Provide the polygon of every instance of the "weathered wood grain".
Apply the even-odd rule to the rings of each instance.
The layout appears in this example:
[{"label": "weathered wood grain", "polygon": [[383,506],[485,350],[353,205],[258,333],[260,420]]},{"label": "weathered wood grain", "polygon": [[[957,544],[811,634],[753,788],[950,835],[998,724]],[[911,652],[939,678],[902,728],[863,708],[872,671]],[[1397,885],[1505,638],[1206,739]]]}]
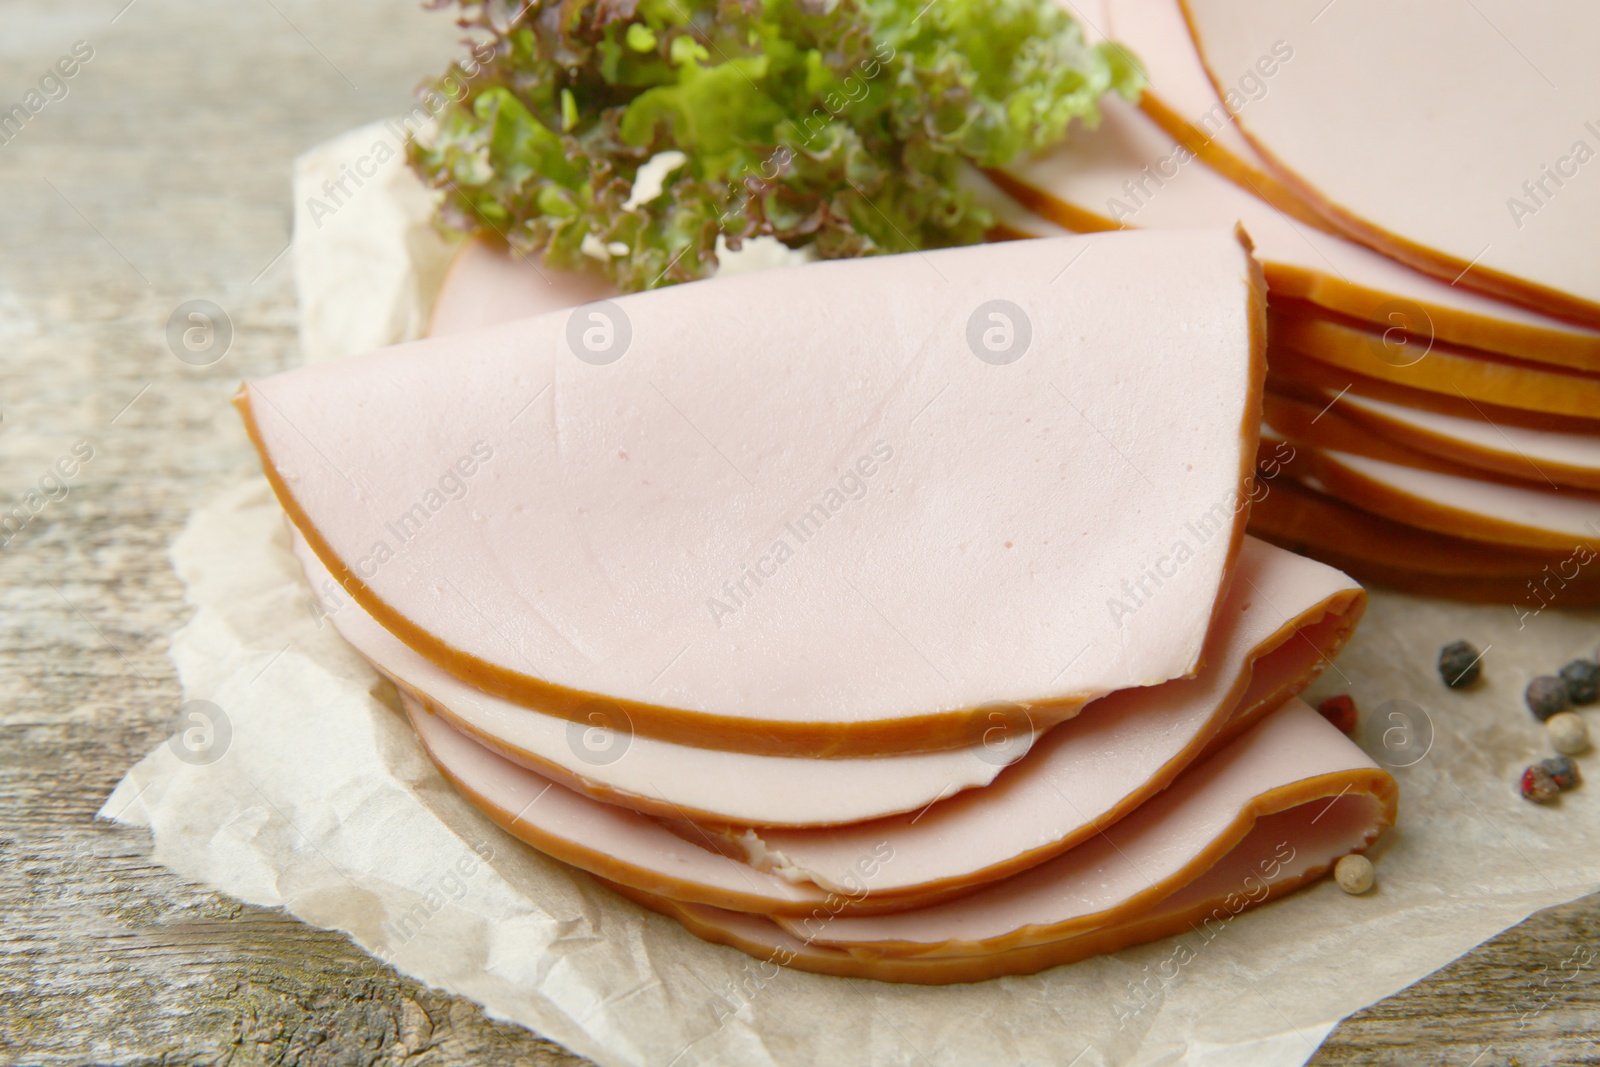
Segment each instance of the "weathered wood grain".
[{"label": "weathered wood grain", "polygon": [[[165,644],[187,613],[165,552],[190,509],[255,467],[227,400],[239,378],[284,367],[296,346],[292,282],[281,254],[289,239],[288,166],[295,153],[338,131],[400,110],[414,81],[453,51],[449,24],[406,0],[134,0],[83,0],[78,3],[0,2],[0,105],[15,102],[77,40],[89,41],[95,56],[0,154],[0,501],[22,494],[79,439],[96,449],[67,492],[0,551],[0,1062],[36,1064],[549,1065],[583,1062],[517,1028],[489,1021],[471,1003],[403,978],[334,935],[188,885],[149,861],[146,839],[93,821],[95,812],[123,770],[164,737],[180,696]],[[1600,1064],[1600,959],[1564,978],[1562,961],[1589,958],[1600,941],[1600,897],[1539,915],[1413,988],[1347,1021],[1316,1056],[1316,1064]],[[165,349],[163,325],[177,303],[202,296],[226,307],[237,331],[231,352],[212,368],[187,367]]]}]

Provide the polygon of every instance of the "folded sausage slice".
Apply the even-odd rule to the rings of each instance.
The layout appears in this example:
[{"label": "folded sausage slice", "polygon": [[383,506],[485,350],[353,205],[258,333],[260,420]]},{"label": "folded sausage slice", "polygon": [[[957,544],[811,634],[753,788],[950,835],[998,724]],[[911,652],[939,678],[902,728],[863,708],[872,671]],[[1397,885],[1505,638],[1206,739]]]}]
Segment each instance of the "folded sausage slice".
[{"label": "folded sausage slice", "polygon": [[[1359,588],[1337,571],[1256,541],[1247,541],[1235,585],[1207,651],[1208,664],[1198,679],[1116,694],[1059,728],[993,784],[900,818],[803,830],[714,829],[681,817],[643,821],[562,787],[535,771],[518,769],[483,745],[473,744],[413,694],[404,692],[416,727],[437,764],[476,806],[529,843],[578,866],[637,888],[673,883],[671,895],[741,910],[792,911],[797,900],[821,907],[836,894],[848,911],[904,909],[926,903],[1014,873],[1082,843],[1161,791],[1190,763],[1221,747],[1312,680],[1350,633],[1365,601]],[[733,858],[759,870],[791,884],[792,893],[730,898]],[[810,760],[820,790],[836,780],[834,764],[883,764],[886,760]],[[723,774],[734,774],[767,757],[729,756]],[[535,795],[557,798],[560,804],[521,809]],[[715,853],[684,860],[684,841]],[[554,821],[564,812],[591,811],[592,820]]]},{"label": "folded sausage slice", "polygon": [[1195,931],[1207,942],[1220,934],[1235,917],[1323,877],[1338,857],[1360,849],[1366,833],[1350,828],[1349,813],[1360,819],[1360,809],[1340,798],[1326,816],[1315,803],[1259,817],[1246,837],[1206,873],[1151,909],[1066,938],[974,956],[867,956],[795,937],[770,917],[680,901],[610,882],[604,883],[624,897],[675,920],[704,940],[732,947],[766,961],[820,974],[930,985],[981,981],[1002,976],[1029,974],[1166,937]]},{"label": "folded sausage slice", "polygon": [[1403,329],[1428,338],[1541,363],[1600,370],[1600,333],[1442,281],[1289,215],[1217,173],[1134,106],[1116,98],[1105,100],[1100,128],[1074,137],[1062,146],[1010,170],[1011,192],[1039,215],[1073,229],[1174,228],[1242,223],[1249,233],[1274,298],[1293,298],[1310,310],[1325,310],[1359,319],[1385,330]]},{"label": "folded sausage slice", "polygon": [[334,628],[364,657],[428,710],[502,756],[588,797],[672,819],[751,826],[813,825],[855,822],[918,809],[969,788],[987,785],[1004,766],[1028,752],[1034,734],[1023,729],[970,748],[878,758],[828,759],[755,755],[675,744],[629,733],[614,704],[597,700],[587,722],[571,722],[476,690],[420,655],[389,633],[339,589],[302,537],[294,536],[294,551]]},{"label": "folded sausage slice", "polygon": [[1533,6],[1500,0],[1456,4],[1377,0],[1182,0],[1199,54],[1219,91],[1281,39],[1295,42],[1295,58],[1278,73],[1265,96],[1232,107],[1241,129],[1278,174],[1331,222],[1374,247],[1442,278],[1600,326],[1600,184],[1583,171],[1595,154],[1600,75],[1591,50],[1600,33],[1600,8],[1586,0],[1562,0]]},{"label": "folded sausage slice", "polygon": [[[781,755],[873,755],[970,747],[995,700],[1026,704],[1039,727],[1067,719],[1096,696],[1191,674],[1243,533],[1237,502],[1253,462],[1263,350],[1260,273],[1234,232],[1223,230],[1072,237],[819,264],[673,287],[299,370],[245,385],[238,402],[281,503],[338,584],[398,639],[476,688],[579,722],[596,697],[617,702],[638,734],[680,743]],[[1124,618],[1089,610],[1176,548],[1188,522],[1207,532],[1145,610]]]},{"label": "folded sausage slice", "polygon": [[1054,728],[990,786],[944,800],[922,811],[863,824],[822,829],[764,830],[744,837],[751,860],[841,891],[859,879],[858,861],[883,842],[893,849],[893,859],[874,872],[869,888],[875,896],[915,893],[997,879],[1078,845],[1157,794],[1202,753],[1245,728],[1309,684],[1345,643],[1366,605],[1360,586],[1338,570],[1248,538],[1227,598],[1206,647],[1206,666],[1197,677],[1113,694],[1090,705],[1080,717]]},{"label": "folded sausage slice", "polygon": [[1259,817],[1314,804],[1341,825],[1340,852],[1322,858],[1324,863],[1369,844],[1394,821],[1397,790],[1394,780],[1343,734],[1302,702],[1294,699],[1100,835],[1051,860],[955,900],[890,915],[815,915],[777,920],[793,937],[866,955],[944,957],[979,956],[1056,941],[1146,913],[1195,880],[1246,839]]},{"label": "folded sausage slice", "polygon": [[[616,882],[679,899],[771,914],[790,910],[804,914],[825,905],[830,895],[816,887],[795,883],[722,854],[709,833],[698,839],[681,836],[656,819],[620,806],[597,802],[501,757],[428,712],[419,701],[401,689],[401,701],[428,756],[459,793],[504,830],[550,856]],[[690,823],[677,828],[693,836]]]},{"label": "folded sausage slice", "polygon": [[[1329,761],[1355,765],[1276,787],[1241,802],[1242,833],[1210,867],[1156,902],[1114,909],[1058,938],[1042,934],[1008,938],[987,950],[955,955],[938,953],[886,954],[830,944],[795,929],[808,924],[702,906],[613,884],[622,895],[676,920],[705,940],[728,945],[764,960],[817,973],[926,984],[947,984],[1029,973],[1191,930],[1209,941],[1239,914],[1320,878],[1343,855],[1367,848],[1395,818],[1395,783],[1382,770],[1360,764],[1351,744],[1325,723],[1321,729],[1303,718],[1312,712],[1294,701],[1282,714],[1294,714],[1323,747],[1343,750],[1348,759]],[[1020,922],[1025,913],[1020,906],[996,928]],[[1061,895],[1070,898],[1072,887],[1064,883]],[[896,916],[911,922],[919,912]]]}]

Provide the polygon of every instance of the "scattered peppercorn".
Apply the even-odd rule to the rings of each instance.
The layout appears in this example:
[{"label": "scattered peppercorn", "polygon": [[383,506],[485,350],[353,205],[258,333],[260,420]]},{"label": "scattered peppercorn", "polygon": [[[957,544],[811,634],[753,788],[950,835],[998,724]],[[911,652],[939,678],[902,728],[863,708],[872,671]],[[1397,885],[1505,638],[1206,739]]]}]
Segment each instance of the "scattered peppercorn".
[{"label": "scattered peppercorn", "polygon": [[1526,799],[1540,803],[1546,803],[1555,798],[1560,791],[1560,787],[1547,769],[1538,763],[1525,768],[1520,781],[1521,795]]},{"label": "scattered peppercorn", "polygon": [[1353,735],[1357,724],[1357,709],[1352,697],[1347,694],[1340,694],[1323,700],[1318,706],[1319,713],[1346,735]]},{"label": "scattered peppercorn", "polygon": [[1445,684],[1452,688],[1464,688],[1472,686],[1479,678],[1481,673],[1481,654],[1467,641],[1457,641],[1444,647],[1439,654],[1438,669]]},{"label": "scattered peppercorn", "polygon": [[1541,721],[1545,721],[1554,715],[1567,709],[1570,705],[1570,698],[1566,682],[1560,677],[1546,675],[1537,677],[1530,682],[1525,691],[1525,701],[1532,714]]},{"label": "scattered peppercorn", "polygon": [[1577,755],[1588,749],[1590,741],[1587,725],[1577,713],[1570,711],[1557,713],[1544,722],[1550,736],[1552,745],[1558,753],[1565,755]]},{"label": "scattered peppercorn", "polygon": [[1567,791],[1581,784],[1582,779],[1576,761],[1564,755],[1544,759],[1537,765],[1547,772],[1560,790]]},{"label": "scattered peppercorn", "polygon": [[1570,662],[1560,669],[1559,675],[1566,682],[1571,703],[1575,705],[1586,705],[1595,703],[1600,697],[1600,664],[1592,660],[1579,659]]},{"label": "scattered peppercorn", "polygon": [[1337,883],[1347,894],[1358,895],[1371,889],[1375,881],[1375,873],[1373,865],[1364,855],[1351,854],[1343,857],[1335,865],[1334,876]]}]

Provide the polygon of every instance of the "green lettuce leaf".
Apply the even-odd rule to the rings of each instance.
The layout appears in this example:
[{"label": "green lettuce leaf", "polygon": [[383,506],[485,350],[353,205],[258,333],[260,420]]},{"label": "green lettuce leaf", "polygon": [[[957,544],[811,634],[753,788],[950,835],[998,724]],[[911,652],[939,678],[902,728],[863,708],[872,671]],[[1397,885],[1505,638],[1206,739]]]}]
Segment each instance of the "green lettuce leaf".
[{"label": "green lettuce leaf", "polygon": [[[703,277],[714,269],[719,236],[733,249],[752,236],[769,236],[829,259],[980,242],[994,221],[960,184],[965,167],[1000,167],[1064,139],[1074,118],[1093,126],[1104,93],[1136,98],[1144,79],[1136,60],[1118,45],[1087,45],[1077,24],[1052,0],[549,0],[526,6],[506,0],[430,0],[433,7],[457,6],[472,53],[422,88],[408,153],[413,168],[441,196],[441,219],[452,230],[503,241],[517,252],[561,269],[598,264],[622,289],[632,291]],[[671,149],[687,156],[648,203],[629,202],[638,169],[655,155]]]}]

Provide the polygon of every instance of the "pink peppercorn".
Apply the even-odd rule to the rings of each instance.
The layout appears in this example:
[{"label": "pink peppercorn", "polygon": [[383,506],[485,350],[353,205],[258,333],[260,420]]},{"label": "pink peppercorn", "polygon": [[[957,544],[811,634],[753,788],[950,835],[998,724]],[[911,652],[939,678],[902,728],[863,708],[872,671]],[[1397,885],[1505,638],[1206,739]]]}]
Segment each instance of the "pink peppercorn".
[{"label": "pink peppercorn", "polygon": [[1559,785],[1548,769],[1537,763],[1528,767],[1523,773],[1520,783],[1521,795],[1526,799],[1540,803],[1547,803],[1556,797],[1561,790]]},{"label": "pink peppercorn", "polygon": [[1341,694],[1324,699],[1318,706],[1319,713],[1332,724],[1348,736],[1353,734],[1357,724],[1357,709],[1352,697],[1347,694]]}]

